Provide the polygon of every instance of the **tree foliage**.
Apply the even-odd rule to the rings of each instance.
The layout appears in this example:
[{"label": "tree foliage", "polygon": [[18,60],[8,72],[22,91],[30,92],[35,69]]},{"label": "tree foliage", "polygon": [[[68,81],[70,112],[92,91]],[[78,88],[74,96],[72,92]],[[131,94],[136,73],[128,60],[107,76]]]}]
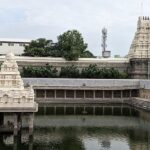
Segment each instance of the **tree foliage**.
[{"label": "tree foliage", "polygon": [[81,77],[84,78],[97,78],[99,74],[100,73],[98,68],[96,64],[92,65],[89,65],[89,67],[83,68],[81,72]]},{"label": "tree foliage", "polygon": [[31,41],[31,43],[27,46],[25,46],[24,54],[22,55],[27,56],[32,56],[45,57],[49,56],[56,57],[63,57],[67,60],[78,60],[79,57],[86,57],[86,58],[90,57],[94,57],[92,53],[89,51],[85,49],[87,49],[87,45],[88,44],[84,43],[84,40],[81,34],[76,30],[70,30],[58,36],[58,42],[54,43],[53,42],[52,40],[49,40],[42,38],[35,40]]},{"label": "tree foliage", "polygon": [[78,58],[82,56],[83,58],[85,54],[86,58],[88,56],[93,56],[91,52],[86,51],[87,47],[87,45],[88,44],[84,43],[84,40],[81,34],[82,33],[80,33],[76,30],[70,30],[66,32],[59,36],[58,37],[58,48],[61,52],[63,57],[67,60],[78,60]]},{"label": "tree foliage", "polygon": [[47,65],[46,66],[36,67],[28,66],[30,67],[24,67],[22,71],[22,77],[31,77],[52,78],[56,77],[63,78],[88,78],[105,79],[111,79],[109,78],[115,79],[124,78],[128,78],[128,74],[124,73],[121,73],[117,70],[113,68],[108,69],[104,68],[103,69],[99,69],[96,64],[92,64],[94,65],[89,65],[88,67],[84,68],[80,71],[79,71],[78,67],[74,65],[63,67],[62,66],[60,72],[58,72],[58,71],[55,67]]},{"label": "tree foliage", "polygon": [[71,65],[72,66],[61,67],[61,71],[60,72],[59,77],[68,78],[78,78],[80,76],[79,69],[78,70],[77,66]]},{"label": "tree foliage", "polygon": [[124,73],[121,73],[117,70],[113,68],[106,69],[106,68],[99,69],[96,64],[92,64],[94,65],[90,65],[87,67],[82,69],[81,73],[81,77],[84,78],[101,78],[112,79],[110,78],[115,79],[124,78],[128,78],[128,75]]},{"label": "tree foliage", "polygon": [[26,77],[31,77],[44,78],[42,77],[47,78],[52,78],[57,77],[57,72],[58,72],[56,68],[49,65],[45,65],[47,66],[40,66],[34,67],[30,66],[26,67],[23,67],[23,69],[21,73],[21,76]]},{"label": "tree foliage", "polygon": [[82,58],[95,58],[95,56],[89,51],[87,50],[83,52],[80,56]]},{"label": "tree foliage", "polygon": [[25,46],[24,54],[22,55],[29,56],[34,56],[45,57],[50,55],[50,52],[53,47],[52,43],[53,44],[52,40],[47,40],[43,38],[42,38],[35,40],[31,41],[31,43],[27,46]]}]

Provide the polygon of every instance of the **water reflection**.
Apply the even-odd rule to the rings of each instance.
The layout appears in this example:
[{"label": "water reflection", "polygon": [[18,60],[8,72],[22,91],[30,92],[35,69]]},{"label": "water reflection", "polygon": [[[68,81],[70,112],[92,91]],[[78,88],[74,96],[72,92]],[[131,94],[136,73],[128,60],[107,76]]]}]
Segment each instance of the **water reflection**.
[{"label": "water reflection", "polygon": [[0,150],[59,150],[150,150],[150,130],[149,113],[140,112],[139,117],[109,116],[37,116],[35,121],[36,127],[34,133],[34,138],[28,138],[28,130],[22,130],[22,134],[21,139],[19,136],[15,138],[11,135],[6,135],[0,136]]}]

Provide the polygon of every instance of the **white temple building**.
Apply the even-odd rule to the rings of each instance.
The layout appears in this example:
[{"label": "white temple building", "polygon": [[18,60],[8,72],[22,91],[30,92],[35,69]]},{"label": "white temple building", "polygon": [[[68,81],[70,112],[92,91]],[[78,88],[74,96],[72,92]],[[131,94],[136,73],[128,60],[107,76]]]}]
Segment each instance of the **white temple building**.
[{"label": "white temple building", "polygon": [[24,88],[23,80],[21,78],[20,73],[18,70],[18,66],[16,62],[15,57],[13,53],[8,53],[5,58],[5,60],[1,66],[0,77],[0,110],[1,112],[6,110],[10,112],[36,112],[38,109],[38,105],[35,101],[34,103],[34,91],[32,87]]},{"label": "white temple building", "polygon": [[130,58],[150,58],[150,19],[149,17],[145,17],[141,16],[138,21],[137,27],[137,31],[136,32],[130,48],[128,56]]}]

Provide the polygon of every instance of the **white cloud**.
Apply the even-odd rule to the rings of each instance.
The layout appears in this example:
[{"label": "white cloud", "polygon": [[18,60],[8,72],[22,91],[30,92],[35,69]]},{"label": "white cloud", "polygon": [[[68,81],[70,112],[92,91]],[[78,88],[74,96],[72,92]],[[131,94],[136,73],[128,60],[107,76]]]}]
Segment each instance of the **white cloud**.
[{"label": "white cloud", "polygon": [[[34,0],[0,0],[0,20],[1,24],[0,33],[1,37],[20,38],[35,38],[44,37],[55,40],[58,35],[65,31],[69,29],[78,29],[83,35],[85,39],[89,46],[89,50],[91,50],[94,54],[99,55],[101,54],[100,50],[101,40],[101,30],[105,25],[108,30],[108,48],[113,51],[112,54],[119,54],[124,55],[128,52],[134,33],[136,29],[136,25],[137,19],[140,14],[140,6],[141,0],[78,0],[74,1],[66,0],[55,0],[57,1],[49,0],[44,0],[40,1]],[[144,0],[144,8],[143,15],[150,15],[149,5],[150,7],[150,0]]]}]

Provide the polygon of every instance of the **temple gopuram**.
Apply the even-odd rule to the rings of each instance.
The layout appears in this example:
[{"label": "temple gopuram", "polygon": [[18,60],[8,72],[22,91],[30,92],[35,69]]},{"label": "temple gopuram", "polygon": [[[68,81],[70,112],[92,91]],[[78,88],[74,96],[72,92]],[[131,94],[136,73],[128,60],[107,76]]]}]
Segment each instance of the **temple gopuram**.
[{"label": "temple gopuram", "polygon": [[3,125],[4,121],[4,114],[11,113],[14,117],[14,123],[13,121],[14,127],[14,132],[16,136],[19,130],[22,117],[22,115],[27,115],[29,119],[29,128],[31,135],[33,130],[34,112],[38,112],[38,105],[35,101],[34,103],[34,91],[32,87],[33,86],[30,86],[26,88],[24,86],[23,81],[21,78],[20,73],[18,70],[18,66],[16,62],[15,57],[13,53],[8,53],[6,56],[4,61],[1,66],[0,77],[0,110],[1,122],[0,124]]}]

